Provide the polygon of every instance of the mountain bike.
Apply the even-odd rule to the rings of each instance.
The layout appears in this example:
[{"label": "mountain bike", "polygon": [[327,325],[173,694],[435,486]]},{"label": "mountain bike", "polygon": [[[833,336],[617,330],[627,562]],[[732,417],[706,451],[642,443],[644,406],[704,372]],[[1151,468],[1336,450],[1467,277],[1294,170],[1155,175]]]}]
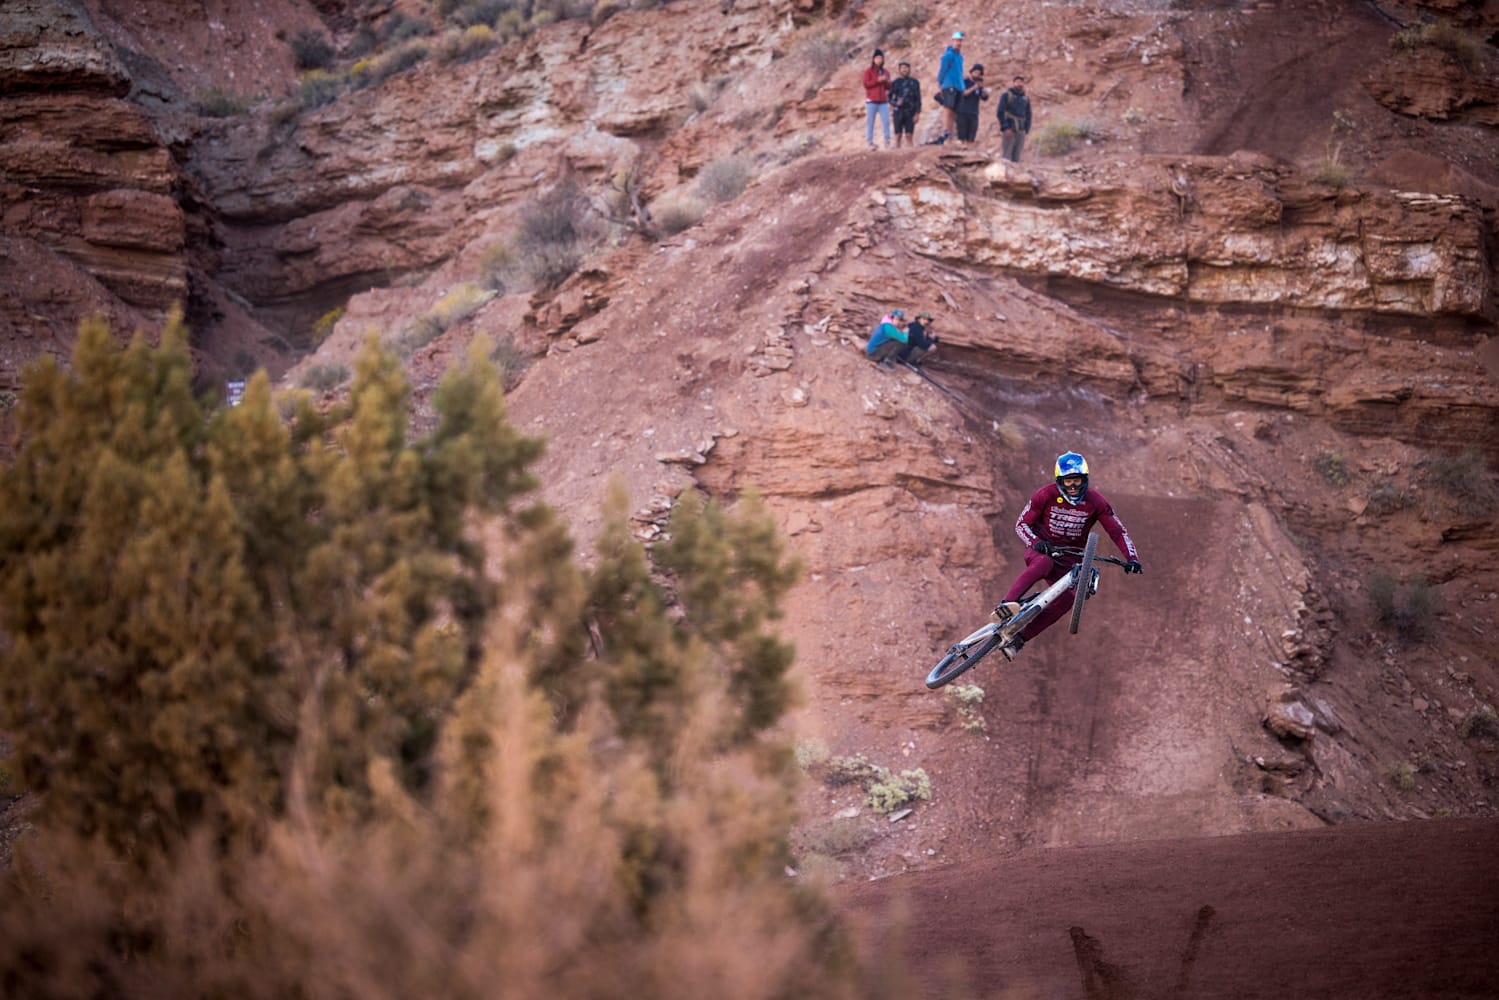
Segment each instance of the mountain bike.
[{"label": "mountain bike", "polygon": [[927,676],[926,687],[936,689],[951,682],[992,651],[1002,646],[1018,635],[1048,607],[1070,589],[1075,593],[1069,625],[1069,633],[1077,634],[1086,601],[1098,592],[1100,572],[1097,563],[1111,563],[1125,568],[1126,560],[1096,553],[1100,536],[1090,533],[1083,548],[1053,547],[1053,557],[1071,557],[1079,560],[1070,571],[1044,590],[1023,599],[1019,611],[1005,622],[989,622],[952,646]]}]

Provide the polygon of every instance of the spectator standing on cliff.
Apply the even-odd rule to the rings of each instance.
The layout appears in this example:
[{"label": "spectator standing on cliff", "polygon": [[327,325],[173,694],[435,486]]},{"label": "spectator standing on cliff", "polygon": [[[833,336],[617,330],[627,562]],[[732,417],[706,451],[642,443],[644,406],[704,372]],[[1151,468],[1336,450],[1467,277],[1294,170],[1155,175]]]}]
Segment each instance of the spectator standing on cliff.
[{"label": "spectator standing on cliff", "polygon": [[989,90],[984,85],[984,68],[982,64],[975,64],[969,74],[964,79],[964,88],[959,98],[956,116],[957,137],[960,142],[970,145],[975,142],[980,114],[980,102],[989,99]]},{"label": "spectator standing on cliff", "polygon": [[943,109],[943,133],[936,142],[941,143],[952,137],[956,130],[956,113],[958,98],[964,87],[964,69],[961,51],[964,35],[963,31],[955,31],[949,45],[941,57],[937,81],[939,89],[937,100]]},{"label": "spectator standing on cliff", "polygon": [[892,82],[890,92],[890,103],[892,107],[896,149],[901,147],[903,137],[907,146],[914,146],[914,127],[921,110],[921,93],[919,83],[911,74],[910,62],[902,60],[898,65],[898,74]]},{"label": "spectator standing on cliff", "polygon": [[1003,93],[997,105],[996,112],[1003,136],[1002,151],[1003,158],[1013,162],[1019,162],[1026,136],[1031,129],[1032,117],[1031,103],[1025,91],[1025,78],[1017,74],[1013,79],[1011,87]]},{"label": "spectator standing on cliff", "polygon": [[869,149],[875,149],[874,136],[874,123],[877,116],[882,123],[885,149],[889,149],[891,145],[891,128],[889,100],[892,79],[884,64],[884,52],[875,48],[870,64],[863,73],[863,83],[866,93],[866,139]]}]

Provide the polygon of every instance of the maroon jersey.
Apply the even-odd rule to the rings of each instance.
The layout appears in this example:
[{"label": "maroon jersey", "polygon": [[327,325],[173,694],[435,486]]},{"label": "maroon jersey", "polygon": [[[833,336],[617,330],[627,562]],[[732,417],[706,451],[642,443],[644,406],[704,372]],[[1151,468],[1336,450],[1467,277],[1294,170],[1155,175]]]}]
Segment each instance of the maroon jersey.
[{"label": "maroon jersey", "polygon": [[1139,556],[1127,531],[1104,496],[1090,486],[1081,502],[1074,506],[1067,503],[1056,484],[1051,483],[1036,491],[1029,500],[1016,522],[1016,533],[1029,549],[1039,537],[1053,544],[1080,548],[1084,546],[1088,532],[1095,523],[1101,524],[1118,549],[1127,560],[1138,560]]}]

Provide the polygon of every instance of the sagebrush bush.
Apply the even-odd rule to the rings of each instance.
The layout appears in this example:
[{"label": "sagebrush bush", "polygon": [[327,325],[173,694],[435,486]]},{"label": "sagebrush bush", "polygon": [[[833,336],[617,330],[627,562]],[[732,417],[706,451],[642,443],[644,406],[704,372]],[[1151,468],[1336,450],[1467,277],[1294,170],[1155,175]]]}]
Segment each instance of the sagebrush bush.
[{"label": "sagebrush bush", "polygon": [[194,109],[200,114],[206,117],[220,118],[235,117],[248,112],[251,103],[248,98],[229,92],[218,87],[211,87],[198,95],[194,102]]},{"label": "sagebrush bush", "polygon": [[310,366],[304,371],[299,380],[300,387],[319,392],[332,391],[346,383],[350,376],[349,370],[343,365],[323,363]]},{"label": "sagebrush bush", "polygon": [[316,69],[325,69],[333,63],[336,53],[333,47],[322,33],[314,29],[303,29],[296,34],[290,43],[295,67],[300,71]]},{"label": "sagebrush bush", "polygon": [[1081,142],[1102,139],[1102,133],[1096,124],[1088,120],[1053,122],[1041,130],[1032,140],[1037,150],[1046,155],[1063,155],[1071,151]]},{"label": "sagebrush bush", "polygon": [[520,269],[535,287],[546,290],[555,288],[575,272],[595,234],[590,226],[588,203],[581,189],[573,181],[566,181],[525,205],[520,212],[519,224],[513,243]]},{"label": "sagebrush bush", "polygon": [[753,176],[754,168],[753,162],[748,157],[734,156],[710,162],[701,169],[696,179],[696,189],[703,198],[712,203],[721,203],[731,201],[739,196],[745,189]]},{"label": "sagebrush bush", "polygon": [[651,208],[652,217],[659,231],[665,235],[674,235],[698,224],[706,213],[707,205],[702,199],[682,193],[666,195],[652,203]]},{"label": "sagebrush bush", "polygon": [[340,77],[322,70],[313,70],[302,73],[299,79],[299,90],[302,109],[312,109],[324,106],[335,101],[342,93],[345,84]]},{"label": "sagebrush bush", "polygon": [[1387,574],[1377,574],[1370,579],[1368,586],[1369,599],[1379,622],[1392,630],[1401,643],[1413,644],[1430,638],[1436,629],[1435,615],[1440,606],[1440,594],[1430,583],[1422,579],[1416,579],[1403,586],[1393,577]]},{"label": "sagebrush bush", "polygon": [[1391,43],[1394,47],[1410,50],[1426,47],[1437,48],[1450,54],[1458,64],[1473,72],[1480,72],[1484,65],[1486,46],[1482,39],[1467,32],[1449,22],[1433,22],[1403,30],[1392,36]]},{"label": "sagebrush bush", "polygon": [[283,416],[264,374],[254,376],[239,407],[207,411],[192,393],[189,340],[180,326],[121,350],[100,322],[81,331],[70,370],[44,361],[27,375],[20,405],[21,455],[0,477],[0,723],[40,807],[0,895],[0,983],[24,996],[491,997],[643,996],[677,998],[902,995],[861,969],[832,908],[807,881],[786,878],[797,773],[784,714],[792,702],[791,649],[769,631],[798,573],[753,497],[731,511],[687,493],[676,502],[667,537],[649,554],[632,536],[623,488],[612,489],[587,569],[557,515],[535,499],[538,443],[511,429],[483,339],[434,394],[435,429],[410,439],[407,384],[396,358],[367,341],[346,403],[319,410],[302,397]]},{"label": "sagebrush bush", "polygon": [[1423,457],[1417,465],[1418,474],[1437,492],[1439,498],[1467,505],[1483,512],[1491,511],[1499,500],[1499,487],[1496,487],[1494,475],[1483,452],[1476,447],[1470,446],[1458,452],[1436,452]]}]

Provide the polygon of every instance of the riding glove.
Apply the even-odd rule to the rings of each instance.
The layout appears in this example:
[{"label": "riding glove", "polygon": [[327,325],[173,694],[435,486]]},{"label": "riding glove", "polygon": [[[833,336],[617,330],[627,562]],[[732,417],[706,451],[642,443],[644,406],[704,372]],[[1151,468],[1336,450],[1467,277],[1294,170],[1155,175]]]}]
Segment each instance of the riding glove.
[{"label": "riding glove", "polygon": [[1139,574],[1143,573],[1143,568],[1141,563],[1137,560],[1129,560],[1124,564],[1124,569],[1127,574]]},{"label": "riding glove", "polygon": [[1033,546],[1034,550],[1043,555],[1052,555],[1054,547],[1044,539],[1038,538]]}]

